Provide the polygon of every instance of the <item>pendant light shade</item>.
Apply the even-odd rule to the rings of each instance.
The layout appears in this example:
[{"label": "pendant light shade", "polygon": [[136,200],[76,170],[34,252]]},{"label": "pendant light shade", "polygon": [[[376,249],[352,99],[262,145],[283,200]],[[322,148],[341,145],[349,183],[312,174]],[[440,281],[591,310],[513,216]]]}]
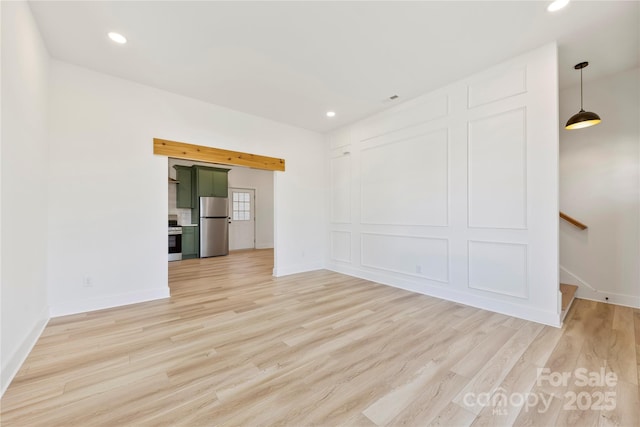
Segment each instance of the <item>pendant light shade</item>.
[{"label": "pendant light shade", "polygon": [[569,119],[566,124],[565,128],[569,130],[578,129],[592,126],[597,124],[601,122],[600,117],[596,113],[592,112],[588,112],[581,110]]},{"label": "pendant light shade", "polygon": [[582,69],[588,66],[588,62],[582,62],[574,66],[574,69],[578,70],[579,68],[581,77],[580,82],[581,108],[579,112],[571,117],[566,124],[565,129],[570,130],[579,129],[589,127],[597,124],[601,122],[600,117],[596,113],[592,112],[585,111],[583,108],[583,90],[582,73]]}]

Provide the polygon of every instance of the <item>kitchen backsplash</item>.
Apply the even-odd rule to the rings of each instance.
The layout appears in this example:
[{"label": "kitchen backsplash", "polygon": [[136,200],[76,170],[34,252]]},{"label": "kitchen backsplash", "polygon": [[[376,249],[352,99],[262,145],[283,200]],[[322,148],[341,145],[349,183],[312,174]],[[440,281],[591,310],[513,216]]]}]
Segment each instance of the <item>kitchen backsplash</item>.
[{"label": "kitchen backsplash", "polygon": [[169,200],[168,209],[168,215],[177,215],[178,223],[179,225],[187,224],[191,224],[191,209],[177,208],[176,205],[176,194],[177,188],[176,184],[169,183],[168,192],[168,202]]}]

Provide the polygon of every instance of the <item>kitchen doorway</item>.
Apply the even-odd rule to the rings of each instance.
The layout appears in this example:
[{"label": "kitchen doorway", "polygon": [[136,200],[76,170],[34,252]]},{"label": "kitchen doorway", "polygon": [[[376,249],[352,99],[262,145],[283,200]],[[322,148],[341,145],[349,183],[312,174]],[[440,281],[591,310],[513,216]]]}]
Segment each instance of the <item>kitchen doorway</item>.
[{"label": "kitchen doorway", "polygon": [[[179,159],[168,157],[169,186],[168,199],[168,212],[170,217],[176,219],[177,226],[182,228],[182,259],[199,258],[201,252],[199,212],[195,209],[196,203],[193,199],[186,202],[179,197],[177,188],[182,185],[191,185],[184,175],[178,180],[178,170],[196,166],[207,167],[217,167],[228,169],[227,203],[228,229],[228,251],[259,249],[273,249],[275,245],[275,196],[274,192],[275,182],[275,175],[273,171],[255,169],[238,166],[223,165]],[[189,195],[193,196],[192,192],[188,191]],[[190,176],[187,171],[186,177]],[[236,204],[233,203],[235,197]]]},{"label": "kitchen doorway", "polygon": [[255,249],[256,213],[255,205],[256,199],[255,189],[243,188],[235,188],[229,187],[229,251],[248,249]]},{"label": "kitchen doorway", "polygon": [[[169,214],[172,215],[172,206],[174,202],[177,210],[175,169],[171,166],[180,161],[186,161],[194,164],[201,162],[208,166],[212,164],[233,169],[233,175],[230,171],[228,186],[234,188],[255,188],[254,209],[260,212],[260,216],[255,220],[254,237],[254,248],[258,250],[269,249],[273,260],[272,268],[275,275],[277,261],[275,254],[275,196],[276,176],[275,171],[285,171],[285,160],[283,159],[210,147],[154,138],[153,143],[153,154],[167,156],[169,166]],[[182,212],[181,222],[189,224],[195,241],[199,233],[192,210],[187,209]],[[198,248],[199,241],[193,246]]]}]

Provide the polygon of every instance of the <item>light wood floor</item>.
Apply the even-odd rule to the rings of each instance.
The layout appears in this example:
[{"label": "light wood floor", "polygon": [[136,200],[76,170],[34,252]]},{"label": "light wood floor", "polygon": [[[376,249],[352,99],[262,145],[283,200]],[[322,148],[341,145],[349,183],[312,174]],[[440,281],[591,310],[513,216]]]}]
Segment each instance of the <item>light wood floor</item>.
[{"label": "light wood floor", "polygon": [[[325,271],[314,272],[272,279],[272,250],[236,253],[228,257],[170,263],[171,299],[53,319],[1,401],[1,426],[235,425],[239,426],[434,425],[632,425],[639,424],[638,357],[640,353],[640,310],[580,300],[575,301],[561,330]],[[580,387],[573,376],[567,384],[554,387],[544,380],[537,384],[538,368],[548,367],[551,373],[574,372],[575,368],[617,373],[615,385]],[[597,403],[599,393],[614,393],[616,409],[568,410],[572,393],[584,393],[574,404]],[[484,398],[501,394],[509,398],[506,406],[480,406]],[[535,399],[546,398],[550,405],[527,408],[521,399]]]}]

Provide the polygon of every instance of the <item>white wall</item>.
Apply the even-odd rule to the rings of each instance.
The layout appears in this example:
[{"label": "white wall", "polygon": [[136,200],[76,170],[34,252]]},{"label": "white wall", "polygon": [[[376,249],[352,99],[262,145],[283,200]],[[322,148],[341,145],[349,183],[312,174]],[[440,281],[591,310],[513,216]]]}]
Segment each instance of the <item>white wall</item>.
[{"label": "white wall", "polygon": [[[617,304],[640,307],[640,82],[640,68],[630,70],[584,84],[585,109],[598,113],[603,121],[594,127],[571,131],[560,130],[560,209],[586,224],[589,229],[582,231],[561,220],[560,225],[560,250],[561,280],[579,285],[578,297],[603,301],[607,298]],[[560,91],[560,121],[564,124],[579,108],[579,85]]]},{"label": "white wall", "polygon": [[23,2],[1,2],[1,49],[2,65],[1,88],[2,99],[1,164],[1,202],[2,206],[1,223],[1,335],[0,354],[1,364],[0,395],[4,391],[35,343],[48,320],[48,311],[46,286],[47,192],[48,188],[47,165],[48,154],[46,136],[49,57],[27,4]]},{"label": "white wall", "polygon": [[329,230],[327,240],[327,265],[333,270],[426,294],[552,325],[559,325],[558,266],[558,119],[557,52],[555,44],[551,44],[431,93],[332,133],[328,138],[328,166],[331,190],[328,199]]},{"label": "white wall", "polygon": [[[49,281],[52,314],[57,315],[90,310],[168,296],[167,280],[166,225],[168,213],[167,158],[153,155],[152,139],[156,137],[282,158],[286,159],[286,172],[277,172],[275,188],[276,217],[275,244],[275,274],[280,275],[319,268],[323,266],[324,244],[323,226],[324,170],[322,163],[317,161],[323,154],[323,137],[318,134],[119,79],[58,61],[52,61],[50,150]],[[91,277],[91,287],[83,286],[84,277]]]},{"label": "white wall", "polygon": [[[224,165],[213,165],[225,168],[230,170],[228,174],[229,187],[254,189],[256,198],[255,209],[256,213],[255,236],[257,249],[274,248],[274,172],[270,171]],[[189,223],[196,224],[198,219],[191,218],[191,210],[176,208],[176,188],[175,184],[169,184],[169,213],[177,213],[179,220],[181,216],[190,218]],[[195,165],[212,166],[213,164],[169,158],[168,164],[170,177],[176,179],[176,171],[172,165],[181,165],[190,166]]]}]

